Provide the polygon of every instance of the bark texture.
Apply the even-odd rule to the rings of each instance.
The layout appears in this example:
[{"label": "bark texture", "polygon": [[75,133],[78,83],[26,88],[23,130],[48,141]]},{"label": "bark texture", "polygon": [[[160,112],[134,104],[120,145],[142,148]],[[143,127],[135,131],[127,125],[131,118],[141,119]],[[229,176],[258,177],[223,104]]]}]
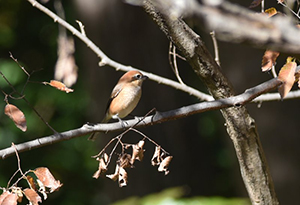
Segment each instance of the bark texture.
[{"label": "bark texture", "polygon": [[[271,205],[279,204],[275,192],[272,180],[256,128],[255,122],[251,117],[245,107],[238,105],[234,107],[222,109],[221,112],[225,120],[227,131],[233,143],[239,163],[242,177],[252,204],[259,205],[267,204]],[[207,87],[209,91],[215,99],[227,98],[235,94],[232,86],[210,54],[200,37],[181,19],[173,18],[169,14],[167,9],[156,8],[148,0],[144,6],[146,11],[166,35],[181,52],[198,76]]]}]

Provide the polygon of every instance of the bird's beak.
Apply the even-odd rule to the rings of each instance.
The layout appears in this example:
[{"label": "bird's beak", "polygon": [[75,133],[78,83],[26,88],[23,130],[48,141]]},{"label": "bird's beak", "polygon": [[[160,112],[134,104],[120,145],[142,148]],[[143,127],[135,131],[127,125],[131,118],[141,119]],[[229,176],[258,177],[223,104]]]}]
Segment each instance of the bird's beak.
[{"label": "bird's beak", "polygon": [[144,75],[143,75],[142,79],[145,80],[149,79],[148,78],[148,76]]}]

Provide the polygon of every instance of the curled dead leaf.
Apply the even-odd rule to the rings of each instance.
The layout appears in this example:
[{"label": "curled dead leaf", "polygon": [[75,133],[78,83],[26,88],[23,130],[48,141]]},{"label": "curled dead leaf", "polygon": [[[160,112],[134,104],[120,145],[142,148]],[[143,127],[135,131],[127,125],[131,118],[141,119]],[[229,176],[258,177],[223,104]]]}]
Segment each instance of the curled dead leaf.
[{"label": "curled dead leaf", "polygon": [[262,59],[262,68],[261,66],[262,72],[265,72],[271,70],[272,66],[274,66],[276,64],[276,60],[280,53],[275,51],[270,50],[266,50]]},{"label": "curled dead leaf", "polygon": [[113,174],[107,175],[105,176],[113,180],[114,181],[116,181],[118,179],[119,173],[120,168],[118,164],[117,164],[115,169],[115,173]]},{"label": "curled dead leaf", "polygon": [[135,160],[137,160],[142,161],[144,156],[144,152],[145,150],[143,148],[145,141],[143,140],[139,141],[137,144],[133,145],[132,146],[133,152],[132,150],[131,164],[133,164]]},{"label": "curled dead leaf", "polygon": [[171,161],[173,157],[171,156],[167,156],[167,158],[166,156],[160,164],[158,168],[158,171],[161,172],[165,172],[165,174],[166,176],[169,172],[168,168]]},{"label": "curled dead leaf", "polygon": [[120,157],[118,162],[120,167],[124,168],[131,167],[132,167],[131,160],[131,155],[126,153],[125,153],[120,156],[122,157]]},{"label": "curled dead leaf", "polygon": [[128,182],[128,175],[126,171],[123,167],[120,167],[119,172],[118,178],[119,186],[122,187],[126,186]]},{"label": "curled dead leaf", "polygon": [[278,75],[278,79],[284,83],[278,87],[279,94],[280,94],[282,100],[288,94],[292,87],[295,81],[295,73],[297,65],[296,62],[294,62],[292,57],[288,57],[287,60],[286,64],[282,67]]},{"label": "curled dead leaf", "polygon": [[17,127],[24,132],[27,130],[26,119],[24,113],[15,106],[11,104],[7,104],[5,107],[4,113],[11,119],[12,119]]},{"label": "curled dead leaf", "polygon": [[77,80],[77,72],[78,68],[75,62],[75,60],[73,54],[75,50],[74,42],[73,38],[60,37],[58,41],[58,59],[56,63],[55,70],[55,79],[63,82],[68,86],[72,86]]},{"label": "curled dead leaf", "polygon": [[52,86],[53,87],[59,90],[63,91],[67,93],[73,92],[74,90],[70,88],[69,89],[66,85],[59,81],[53,80],[51,80],[49,84],[48,82],[43,82],[43,84]]},{"label": "curled dead leaf", "polygon": [[44,167],[40,167],[36,169],[35,169],[34,173],[36,176],[41,182],[45,187],[50,188],[50,193],[51,193],[58,190],[63,184],[62,185],[58,179],[57,181],[49,170],[48,168]]},{"label": "curled dead leaf", "polygon": [[104,154],[101,158],[97,158],[98,162],[99,160],[99,165],[98,170],[94,173],[93,178],[96,178],[97,179],[107,171],[107,166],[108,156],[105,152]]},{"label": "curled dead leaf", "polygon": [[24,194],[28,200],[29,200],[32,205],[38,205],[39,201],[41,204],[42,200],[41,197],[38,195],[36,191],[32,189],[26,188],[27,189],[23,190]]},{"label": "curled dead leaf", "polygon": [[161,160],[160,155],[161,157],[161,148],[160,146],[156,146],[155,149],[155,151],[153,157],[152,156],[151,162],[152,166],[155,166],[160,164]]}]

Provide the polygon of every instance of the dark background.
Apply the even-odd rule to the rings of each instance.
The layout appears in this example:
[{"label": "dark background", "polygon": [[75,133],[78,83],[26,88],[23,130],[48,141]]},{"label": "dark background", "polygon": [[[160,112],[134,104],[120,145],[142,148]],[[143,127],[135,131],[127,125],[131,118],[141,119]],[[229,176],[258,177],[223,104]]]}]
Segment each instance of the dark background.
[{"label": "dark background", "polygon": [[[105,178],[96,180],[91,177],[99,165],[91,156],[97,154],[116,133],[109,133],[100,137],[95,143],[88,141],[86,136],[19,154],[23,171],[42,166],[47,166],[64,185],[59,192],[52,194],[43,204],[106,204],[132,196],[143,196],[163,190],[170,187],[183,186],[187,197],[197,195],[206,196],[247,197],[247,193],[243,184],[233,146],[225,130],[224,121],[219,111],[213,111],[141,129],[147,135],[157,142],[174,156],[168,177],[159,172],[149,164],[155,147],[147,142],[144,162],[136,162],[135,168],[129,171],[129,185],[125,188],[118,188],[118,184]],[[75,20],[79,20],[84,24],[87,35],[102,51],[115,61],[176,80],[168,61],[169,42],[164,35],[141,8],[131,6],[115,0],[108,1],[78,0],[63,2],[68,22],[77,27]],[[19,91],[23,86],[27,77],[9,57],[10,51],[28,71],[44,69],[30,76],[32,81],[48,81],[53,79],[54,68],[57,57],[57,44],[58,24],[24,0],[0,0],[0,69]],[[67,94],[41,84],[29,83],[24,93],[30,102],[57,131],[64,131],[80,127],[87,122],[99,122],[103,117],[107,100],[114,85],[123,73],[106,66],[98,67],[99,58],[83,43],[75,38],[76,51],[75,57],[79,70],[77,84],[73,86],[76,92]],[[298,134],[299,99],[265,103],[259,109],[257,104],[247,105],[251,116],[255,119],[265,153],[268,161],[278,197],[281,204],[293,204],[297,201],[300,190],[299,172],[300,168],[300,140]],[[272,78],[269,74],[260,72],[261,60],[264,50],[253,49],[248,46],[219,42],[219,47],[222,69],[232,83],[237,93]],[[198,102],[196,98],[179,91],[147,80],[143,87],[143,96],[133,115],[142,116],[154,107],[161,112]],[[22,100],[8,100],[17,106],[26,114],[28,130],[25,134],[17,129],[11,120],[2,113],[0,119],[0,148],[6,148],[13,142],[17,144],[51,134],[51,130],[46,126]],[[186,62],[178,60],[179,71],[184,82],[204,92],[207,91]],[[9,179],[17,169],[17,162],[15,156],[0,161],[0,186],[5,187]],[[204,40],[213,53],[211,37],[202,30],[196,19],[190,18],[186,21]],[[141,137],[131,132],[125,139],[136,143]],[[8,93],[11,91],[3,79],[0,79],[1,89]],[[287,56],[281,55],[277,62],[277,71],[283,64]],[[53,0],[45,5],[53,11]],[[109,174],[114,171],[114,167],[110,166]],[[276,8],[280,10],[281,6],[274,4]],[[272,6],[266,1],[266,7]],[[6,106],[3,100],[2,109]],[[250,5],[250,1],[243,6]]]}]

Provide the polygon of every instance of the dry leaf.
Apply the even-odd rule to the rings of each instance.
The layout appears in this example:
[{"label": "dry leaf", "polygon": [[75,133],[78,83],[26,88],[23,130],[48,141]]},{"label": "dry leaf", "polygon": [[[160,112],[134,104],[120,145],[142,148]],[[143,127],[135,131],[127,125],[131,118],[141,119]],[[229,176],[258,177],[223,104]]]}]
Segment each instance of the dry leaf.
[{"label": "dry leaf", "polygon": [[122,167],[120,167],[119,172],[118,178],[119,186],[122,187],[126,186],[128,181],[128,176],[126,170]]},{"label": "dry leaf", "polygon": [[273,7],[270,8],[265,10],[265,13],[268,14],[269,17],[271,17],[277,14],[278,13],[276,9]]},{"label": "dry leaf", "polygon": [[249,8],[253,8],[259,6],[261,4],[262,0],[253,0],[249,7]]},{"label": "dry leaf", "polygon": [[38,205],[39,202],[42,202],[42,200],[40,196],[32,189],[27,188],[23,191],[24,193],[24,194],[28,200],[29,200],[32,205]]},{"label": "dry leaf", "polygon": [[18,128],[24,132],[27,130],[26,119],[24,113],[15,106],[11,104],[7,104],[5,107],[5,109],[4,113],[13,120],[15,124]]},{"label": "dry leaf", "polygon": [[66,93],[73,92],[74,90],[67,87],[66,85],[59,81],[53,80],[51,80],[50,83],[46,82],[42,82],[46,85],[49,85],[59,90],[66,92]]},{"label": "dry leaf", "polygon": [[0,205],[2,205],[2,203],[7,196],[11,194],[9,191],[4,190],[2,194],[0,196]]},{"label": "dry leaf", "polygon": [[73,54],[75,50],[74,42],[73,38],[60,37],[58,43],[58,59],[56,63],[55,70],[55,79],[63,82],[68,86],[72,86],[77,80],[77,72],[78,68],[75,62],[75,60]]},{"label": "dry leaf", "polygon": [[274,51],[270,50],[266,50],[262,59],[262,66],[261,68],[263,72],[265,72],[271,70],[272,66],[275,65],[277,57],[279,56],[279,52]]},{"label": "dry leaf", "polygon": [[123,168],[132,167],[131,160],[131,155],[126,153],[125,153],[119,158],[119,166]]},{"label": "dry leaf", "polygon": [[143,148],[145,142],[146,141],[142,140],[140,141],[136,144],[132,146],[133,151],[132,152],[131,164],[133,164],[135,160],[137,160],[142,161],[144,156],[144,152],[145,150]]},{"label": "dry leaf", "polygon": [[297,65],[293,60],[293,58],[288,56],[286,64],[282,67],[278,75],[278,79],[284,83],[281,86],[277,87],[282,100],[288,94],[292,87],[295,81],[295,72]]},{"label": "dry leaf", "polygon": [[17,194],[12,193],[8,191],[3,192],[0,196],[0,205],[17,205],[17,202],[18,198]]},{"label": "dry leaf", "polygon": [[116,181],[117,180],[119,176],[119,172],[120,168],[118,164],[117,164],[115,169],[115,173],[113,174],[107,175],[105,176],[113,180],[114,181]]},{"label": "dry leaf", "polygon": [[154,166],[159,165],[161,161],[160,157],[161,153],[161,148],[160,146],[156,146],[154,154],[151,160],[151,164]]},{"label": "dry leaf", "polygon": [[171,161],[173,157],[171,156],[167,156],[166,159],[165,157],[159,166],[158,169],[159,172],[165,172],[165,174],[166,176],[169,172],[168,168]]},{"label": "dry leaf", "polygon": [[37,177],[43,184],[45,187],[50,188],[50,193],[51,193],[59,189],[63,184],[60,183],[60,181],[55,179],[51,173],[48,168],[44,167],[40,167],[40,168],[35,169],[34,173]]},{"label": "dry leaf", "polygon": [[98,157],[97,160],[99,161],[99,165],[98,170],[94,173],[93,178],[99,179],[98,178],[102,175],[100,174],[104,174],[107,170],[107,164],[108,156],[105,152],[104,155],[104,156],[99,159]]}]

